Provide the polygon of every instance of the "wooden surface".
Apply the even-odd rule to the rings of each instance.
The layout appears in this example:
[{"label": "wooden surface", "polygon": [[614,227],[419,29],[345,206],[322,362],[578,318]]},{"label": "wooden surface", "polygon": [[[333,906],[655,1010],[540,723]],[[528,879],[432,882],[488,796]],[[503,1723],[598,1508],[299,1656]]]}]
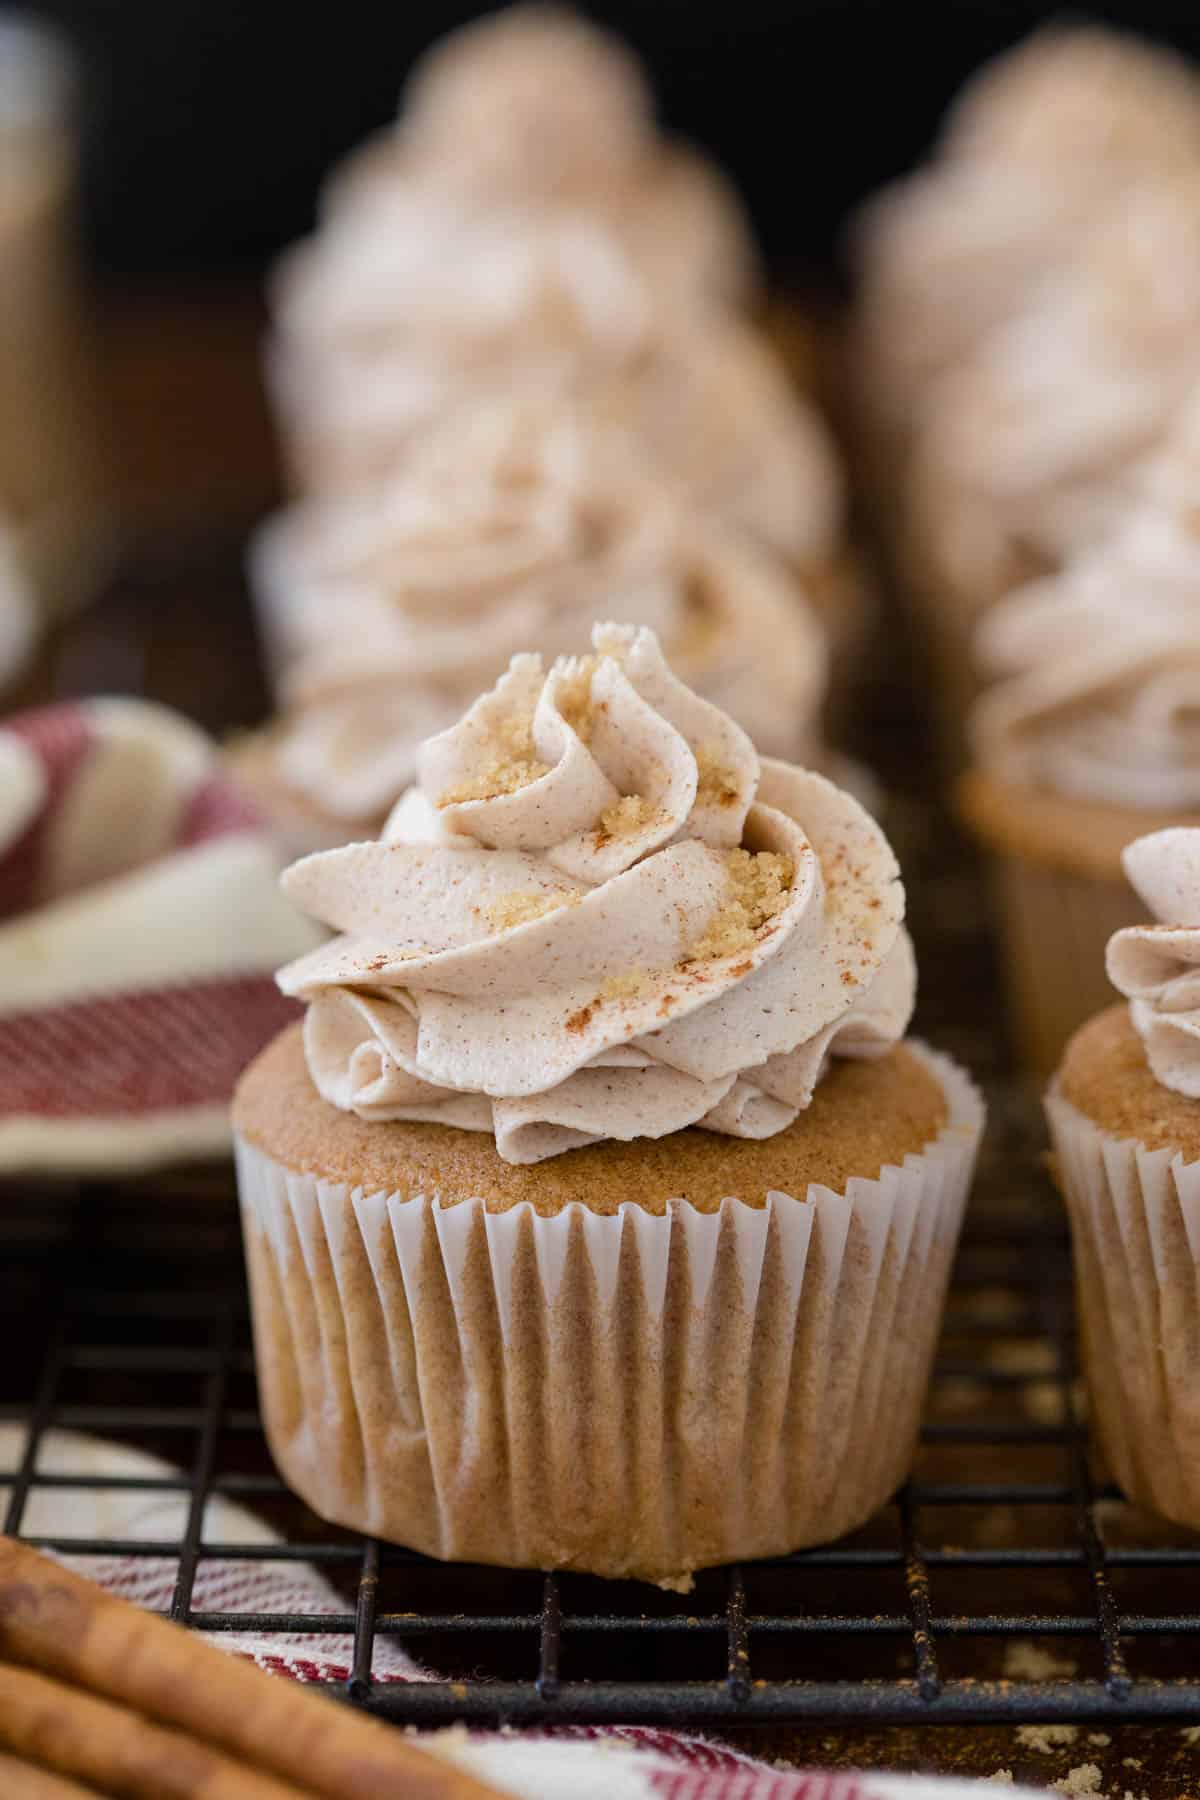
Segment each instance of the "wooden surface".
[{"label": "wooden surface", "polygon": [[[252,723],[267,706],[245,596],[239,576],[240,543],[247,527],[277,498],[278,484],[272,439],[258,376],[259,302],[249,287],[226,286],[200,291],[139,291],[107,295],[100,306],[110,452],[123,547],[118,574],[99,605],[55,633],[15,698],[19,704],[57,694],[133,687],[183,709],[216,731]],[[1073,1741],[1042,1750],[1013,1728],[947,1728],[837,1731],[829,1728],[739,1734],[735,1740],[748,1750],[792,1764],[823,1764],[984,1775],[1007,1769],[1019,1780],[1047,1787],[1084,1762],[1099,1766],[1103,1795],[1164,1800],[1200,1797],[1200,1752],[1177,1726],[1111,1730],[1109,1743],[1095,1744],[1082,1726]],[[814,365],[810,335],[785,324],[798,362],[807,370]],[[951,1027],[938,1039],[973,1060],[967,1021],[957,1038]]]}]

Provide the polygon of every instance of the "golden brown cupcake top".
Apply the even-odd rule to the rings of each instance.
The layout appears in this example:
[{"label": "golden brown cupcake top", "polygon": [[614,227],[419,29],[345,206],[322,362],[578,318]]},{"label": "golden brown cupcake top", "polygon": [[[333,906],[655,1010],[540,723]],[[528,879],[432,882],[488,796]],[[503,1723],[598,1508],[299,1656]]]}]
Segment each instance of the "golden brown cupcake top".
[{"label": "golden brown cupcake top", "polygon": [[847,1061],[835,1064],[800,1121],[770,1140],[723,1139],[693,1127],[659,1140],[598,1144],[534,1165],[511,1164],[500,1157],[490,1136],[414,1121],[385,1131],[320,1099],[308,1072],[299,1025],[282,1033],[246,1072],[235,1099],[234,1122],[239,1135],[287,1168],[374,1192],[435,1196],[445,1205],[482,1197],[489,1212],[503,1212],[524,1202],[546,1217],[576,1202],[599,1214],[614,1214],[627,1202],[662,1215],[671,1199],[682,1199],[704,1212],[715,1212],[727,1196],[758,1208],[772,1191],[803,1198],[813,1182],[840,1194],[854,1176],[873,1180],[884,1166],[898,1166],[927,1147],[947,1124],[946,1094],[926,1061],[902,1044],[873,1064]]}]

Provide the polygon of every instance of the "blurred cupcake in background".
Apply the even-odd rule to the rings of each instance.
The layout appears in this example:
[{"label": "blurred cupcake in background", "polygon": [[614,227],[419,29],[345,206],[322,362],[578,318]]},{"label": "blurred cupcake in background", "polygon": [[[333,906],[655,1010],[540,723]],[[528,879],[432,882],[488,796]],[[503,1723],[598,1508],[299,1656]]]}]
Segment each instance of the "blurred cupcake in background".
[{"label": "blurred cupcake in background", "polygon": [[1184,60],[1133,37],[1090,26],[1051,26],[985,67],[964,87],[948,115],[935,154],[923,168],[886,188],[865,206],[854,226],[850,248],[858,279],[858,306],[854,340],[854,388],[858,422],[880,499],[894,504],[896,458],[921,419],[936,378],[970,357],[994,330],[1023,314],[1043,283],[1072,261],[1082,238],[1108,215],[1127,189],[1168,187],[1200,165],[1200,82]]},{"label": "blurred cupcake in background", "polygon": [[352,491],[386,480],[433,425],[461,405],[516,392],[538,391],[620,422],[641,450],[699,506],[748,529],[802,563],[823,558],[839,537],[842,483],[831,438],[814,410],[795,395],[785,372],[759,336],[729,315],[706,310],[687,315],[664,308],[609,233],[587,220],[503,210],[460,222],[437,240],[380,235],[358,253],[323,237],[290,264],[277,288],[276,335],[269,359],[286,449],[302,492]]},{"label": "blurred cupcake in background", "polygon": [[1108,976],[1129,1003],[1107,1007],[1086,1023],[1070,1042],[1046,1099],[1057,1176],[1071,1221],[1083,1368],[1094,1427],[1108,1466],[1127,1498],[1194,1529],[1200,1526],[1200,1461],[1195,1374],[1197,1320],[1196,1249],[1200,1232],[1200,829],[1175,828],[1146,835],[1127,845],[1122,862],[1151,922],[1119,930],[1106,947]]},{"label": "blurred cupcake in background", "polygon": [[1195,434],[1191,420],[1153,472],[1144,501],[1108,539],[1058,573],[1021,589],[989,614],[980,633],[980,662],[1001,676],[976,703],[972,717],[974,764],[959,788],[962,811],[991,856],[1021,1048],[1028,1063],[1044,1074],[1053,1068],[1069,1034],[1107,999],[1103,949],[1111,933],[1138,915],[1123,877],[1121,855],[1130,839],[1169,824],[1200,824],[1200,517],[1196,505]]},{"label": "blurred cupcake in background", "polygon": [[931,394],[908,474],[903,553],[908,589],[934,658],[951,747],[979,682],[972,645],[981,616],[997,599],[1095,545],[1143,490],[1151,458],[1161,451],[1184,400],[1200,376],[1200,164],[1194,180],[1166,191],[1138,190],[1093,234],[1075,262],[1022,315],[992,334],[972,360],[946,376]]},{"label": "blurred cupcake in background", "polygon": [[765,751],[808,763],[820,759],[820,711],[829,675],[826,636],[803,590],[768,550],[690,508],[643,463],[619,427],[533,397],[466,409],[433,434],[393,484],[364,494],[298,502],[261,531],[251,561],[260,615],[284,710],[277,724],[236,751],[238,763],[294,846],[307,847],[373,833],[414,776],[417,745],[459,716],[474,694],[498,678],[520,642],[539,641],[554,655],[581,650],[598,616],[653,627],[690,683],[735,717],[753,723]]},{"label": "blurred cupcake in background", "polygon": [[652,94],[636,57],[625,44],[564,7],[517,6],[469,24],[441,40],[418,62],[406,85],[399,120],[348,158],[327,180],[321,203],[321,232],[376,231],[388,235],[418,230],[429,213],[442,220],[516,206],[560,211],[594,219],[615,237],[640,272],[681,303],[743,304],[758,292],[759,268],[749,227],[732,185],[708,159],[657,131]]}]

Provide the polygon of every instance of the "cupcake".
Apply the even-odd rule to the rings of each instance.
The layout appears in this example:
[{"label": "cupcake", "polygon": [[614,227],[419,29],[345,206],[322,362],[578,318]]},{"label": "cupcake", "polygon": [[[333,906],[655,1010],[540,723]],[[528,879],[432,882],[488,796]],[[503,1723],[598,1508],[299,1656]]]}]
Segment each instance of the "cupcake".
[{"label": "cupcake", "polygon": [[[578,15],[547,6],[518,6],[471,23],[438,42],[418,63],[405,89],[400,118],[338,167],[325,185],[320,212],[322,233],[364,227],[386,235],[414,230],[428,214],[444,220],[513,205],[563,210],[599,220],[652,282],[682,303],[744,304],[760,285],[757,258],[747,220],[731,185],[709,161],[657,131],[652,96],[636,57],[624,44]],[[426,239],[426,251],[436,253],[436,235]]]},{"label": "cupcake", "polygon": [[887,1498],[907,1468],[983,1113],[977,1094],[952,1064],[904,1038],[915,986],[899,873],[885,838],[854,801],[817,774],[759,757],[741,728],[670,675],[650,631],[603,626],[586,660],[516,657],[497,686],[419,753],[417,786],[397,806],[380,841],[305,858],[286,878],[292,900],[339,935],[279,976],[309,1012],[246,1072],[236,1100],[238,1159],[264,1420],[283,1475],[321,1515],[443,1558],[576,1569],[685,1587],[699,1566],[789,1550],[852,1529]]},{"label": "cupcake", "polygon": [[378,495],[298,503],[262,531],[251,561],[268,650],[278,670],[283,712],[266,737],[253,739],[235,753],[237,764],[296,851],[377,835],[395,799],[415,780],[418,745],[452,724],[523,643],[538,642],[550,657],[584,648],[593,622],[607,616],[654,628],[683,679],[755,731],[765,752],[808,764],[818,759],[819,717],[829,669],[825,635],[802,591],[769,553],[687,507],[639,461],[625,434],[590,417],[530,400],[473,408],[436,433],[398,481]]},{"label": "cupcake", "polygon": [[981,658],[1004,674],[977,702],[971,719],[975,761],[958,790],[966,822],[990,854],[1023,1058],[1041,1075],[1052,1071],[1071,1032],[1104,1003],[1103,950],[1113,932],[1137,915],[1122,875],[1121,852],[1130,839],[1169,823],[1200,822],[1200,616],[1200,541],[1194,509],[1153,502],[1136,511],[1108,542],[1053,577],[1029,585],[993,611],[980,635]]},{"label": "cupcake", "polygon": [[1178,827],[1142,836],[1127,847],[1123,860],[1130,880],[1155,923],[1119,930],[1107,948],[1110,980],[1129,1000],[1094,1016],[1071,1040],[1046,1100],[1057,1175],[1071,1219],[1083,1358],[1091,1415],[1103,1455],[1127,1497],[1191,1528],[1200,1527],[1200,1440],[1195,1427],[1196,1245],[1200,1238],[1200,854],[1200,829]]},{"label": "cupcake", "polygon": [[1166,184],[1200,163],[1200,84],[1185,61],[1135,38],[1099,28],[1057,26],[1037,31],[1025,44],[990,63],[968,82],[951,110],[931,163],[883,190],[862,209],[850,247],[858,272],[859,302],[855,337],[858,410],[884,482],[892,483],[896,458],[919,420],[939,376],[968,359],[995,329],[1022,315],[1044,282],[1070,264],[1081,241],[1129,187]]}]

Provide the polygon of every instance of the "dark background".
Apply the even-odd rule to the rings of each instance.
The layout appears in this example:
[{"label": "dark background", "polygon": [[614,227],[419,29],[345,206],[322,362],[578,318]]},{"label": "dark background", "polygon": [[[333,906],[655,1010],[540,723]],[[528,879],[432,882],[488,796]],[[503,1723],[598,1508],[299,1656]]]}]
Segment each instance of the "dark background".
[{"label": "dark background", "polygon": [[[416,53],[450,26],[494,8],[449,0],[334,0],[334,4],[251,4],[249,0],[26,0],[27,9],[62,26],[83,53],[84,215],[94,259],[109,271],[224,270],[253,267],[309,224],[318,177],[338,155],[394,113],[402,76]],[[856,197],[914,160],[930,140],[943,107],[969,69],[1060,10],[1036,4],[878,0],[619,0],[582,9],[625,33],[649,64],[667,123],[708,147],[740,182],[776,271],[817,266],[828,258],[840,220]],[[1089,6],[1085,16],[1122,23],[1200,53],[1200,5],[1194,0]]]}]

